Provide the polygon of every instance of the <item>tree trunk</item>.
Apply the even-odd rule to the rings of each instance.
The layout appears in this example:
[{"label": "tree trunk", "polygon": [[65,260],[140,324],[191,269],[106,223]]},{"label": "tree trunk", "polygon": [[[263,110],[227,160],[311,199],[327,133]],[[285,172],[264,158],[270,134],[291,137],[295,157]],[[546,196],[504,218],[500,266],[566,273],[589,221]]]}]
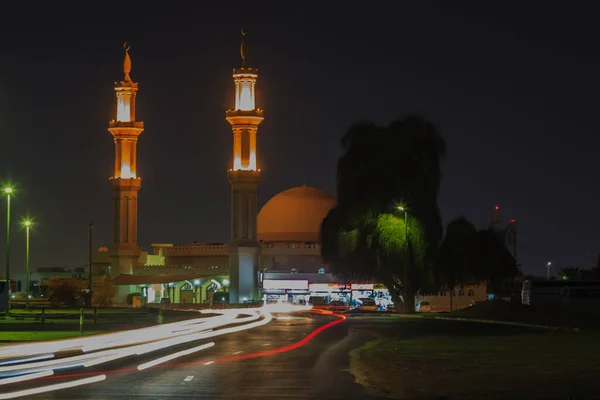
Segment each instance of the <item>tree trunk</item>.
[{"label": "tree trunk", "polygon": [[400,307],[403,302],[399,294],[394,287],[395,283],[392,277],[386,273],[384,271],[382,264],[380,255],[377,249],[375,253],[376,262],[377,262],[378,280],[385,285],[389,292],[392,298],[397,313]]},{"label": "tree trunk", "polygon": [[407,259],[408,261],[406,266],[407,270],[404,274],[406,278],[407,282],[403,282],[403,287],[405,307],[405,313],[410,314],[415,313],[415,297],[418,287],[416,275],[414,272],[415,271],[414,266],[413,252],[412,243],[408,239],[407,246]]},{"label": "tree trunk", "polygon": [[409,284],[405,285],[404,297],[406,308],[406,313],[409,314],[415,313],[415,300],[416,290]]}]

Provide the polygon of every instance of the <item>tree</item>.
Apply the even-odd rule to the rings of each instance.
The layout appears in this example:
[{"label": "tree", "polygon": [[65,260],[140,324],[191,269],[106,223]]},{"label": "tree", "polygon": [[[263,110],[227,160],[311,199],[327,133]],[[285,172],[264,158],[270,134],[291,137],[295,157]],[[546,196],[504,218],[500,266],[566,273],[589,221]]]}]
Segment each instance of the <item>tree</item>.
[{"label": "tree", "polygon": [[515,277],[519,275],[520,271],[513,255],[505,245],[502,236],[498,234],[495,230],[488,228],[478,232],[476,245],[477,253],[477,262],[473,274],[479,280],[486,280],[493,291],[500,292],[501,298],[507,287],[511,288]]},{"label": "tree", "polygon": [[513,255],[505,245],[501,234],[492,229],[477,230],[469,221],[462,217],[451,221],[448,225],[443,241],[440,245],[436,261],[436,277],[439,287],[447,288],[452,294],[454,287],[486,281],[492,289],[501,294],[509,288],[509,292],[515,277],[519,275],[520,271]]},{"label": "tree", "polygon": [[580,278],[582,272],[580,268],[576,267],[566,267],[568,268],[563,268],[559,270],[558,275],[564,280],[571,280]]},{"label": "tree", "polygon": [[436,280],[439,288],[447,289],[450,293],[450,309],[452,312],[453,295],[455,287],[462,287],[466,284],[472,284],[477,282],[477,246],[478,232],[474,225],[464,218],[459,216],[448,224],[444,238],[439,247],[435,265],[435,272]]},{"label": "tree", "polygon": [[69,278],[61,279],[57,277],[54,277],[49,280],[47,289],[49,301],[63,305],[74,307],[84,305],[84,296],[83,292],[87,287],[87,283],[82,280]]},{"label": "tree", "polygon": [[[322,257],[337,274],[346,277],[374,278],[386,285],[397,305],[406,300],[407,311],[414,312],[414,295],[418,289],[432,278],[433,260],[443,231],[438,203],[438,197],[441,174],[440,164],[445,152],[445,143],[432,123],[417,115],[410,115],[392,122],[387,128],[364,122],[353,124],[341,139],[341,145],[344,152],[337,165],[337,204],[324,219],[321,228]],[[409,211],[406,225],[404,213],[398,210],[398,205]]]},{"label": "tree", "polygon": [[99,284],[94,289],[93,294],[92,305],[100,307],[108,307],[112,305],[112,299],[115,295],[116,289],[112,283],[112,280],[105,274],[101,279]]}]

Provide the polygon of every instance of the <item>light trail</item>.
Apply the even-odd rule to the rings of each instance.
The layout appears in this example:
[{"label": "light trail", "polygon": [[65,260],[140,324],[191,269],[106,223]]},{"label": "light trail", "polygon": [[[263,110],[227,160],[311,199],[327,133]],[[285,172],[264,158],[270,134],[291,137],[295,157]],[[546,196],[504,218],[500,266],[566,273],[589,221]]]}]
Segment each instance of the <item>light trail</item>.
[{"label": "light trail", "polygon": [[[45,361],[31,363],[25,362],[31,358],[24,359],[23,363],[9,366],[0,367],[0,377],[5,377],[40,372],[49,369],[56,370],[70,368],[93,366],[134,355],[141,355],[174,346],[242,330],[250,329],[258,325],[252,323],[231,328],[226,328],[215,331],[212,329],[227,325],[247,323],[258,319],[262,316],[258,314],[236,319],[237,314],[229,313],[226,315],[215,317],[216,321],[200,325],[196,330],[200,333],[191,333],[181,334],[177,337],[167,338],[148,343],[146,337],[143,344],[135,345],[118,349],[100,351]],[[261,324],[268,323],[271,319],[270,315],[264,315]],[[211,328],[202,333],[209,325]]]},{"label": "light trail", "polygon": [[197,352],[211,347],[215,345],[214,341],[206,344],[189,349],[185,350],[165,356],[143,364],[138,365],[137,369],[141,371],[172,360],[177,358]]},{"label": "light trail", "polygon": [[53,375],[55,371],[51,370],[48,370],[44,371],[30,374],[13,377],[10,378],[0,379],[0,385],[3,385],[15,383],[36,379]]},{"label": "light trail", "polygon": [[97,375],[93,377],[79,379],[72,381],[50,385],[29,389],[18,391],[11,392],[7,393],[0,393],[0,400],[17,398],[20,397],[50,392],[52,391],[70,388],[98,382],[102,381],[106,379],[106,375],[102,374],[103,375]]},{"label": "light trail", "polygon": [[[61,340],[32,344],[19,344],[0,348],[0,365],[0,376],[7,377],[0,380],[0,385],[27,381],[37,379],[51,378],[55,371],[73,368],[95,366],[130,356],[138,356],[187,343],[251,329],[268,324],[273,319],[272,312],[308,311],[311,307],[274,305],[270,307],[217,310],[200,310],[202,314],[216,314],[215,316],[200,318],[146,328],[81,338]],[[26,396],[79,386],[104,380],[107,376],[103,374],[82,379],[30,389],[0,394],[0,400]],[[145,370],[178,358],[214,346],[213,342],[164,356],[138,366],[137,370]],[[79,354],[57,358],[56,353],[75,352]],[[91,375],[89,373],[56,376],[58,378]]]},{"label": "light trail", "polygon": [[53,354],[47,354],[45,355],[35,356],[23,358],[14,359],[2,362],[0,362],[0,366],[12,364],[16,364],[24,362],[33,361],[45,360],[50,359],[55,357],[55,355]]}]

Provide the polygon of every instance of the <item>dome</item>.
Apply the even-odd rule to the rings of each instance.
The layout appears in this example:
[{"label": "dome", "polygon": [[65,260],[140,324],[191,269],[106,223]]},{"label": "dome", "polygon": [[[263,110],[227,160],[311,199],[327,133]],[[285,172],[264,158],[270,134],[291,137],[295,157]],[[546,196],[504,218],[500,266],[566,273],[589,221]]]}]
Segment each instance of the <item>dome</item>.
[{"label": "dome", "polygon": [[258,216],[257,227],[258,240],[270,242],[318,242],[321,223],[329,211],[336,203],[336,199],[323,190],[308,186],[301,186],[286,190],[272,197],[262,208]]}]

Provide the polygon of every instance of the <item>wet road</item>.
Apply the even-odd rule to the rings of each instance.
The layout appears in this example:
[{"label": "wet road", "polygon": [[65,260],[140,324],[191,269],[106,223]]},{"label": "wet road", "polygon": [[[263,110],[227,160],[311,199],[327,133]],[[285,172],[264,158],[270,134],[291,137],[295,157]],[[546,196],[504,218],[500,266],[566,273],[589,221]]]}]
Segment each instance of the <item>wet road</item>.
[{"label": "wet road", "polygon": [[[135,370],[139,364],[175,351],[171,350],[162,354],[152,354],[142,360],[138,358],[116,362],[110,365],[103,365],[101,369],[85,369],[86,374],[59,379],[43,379],[28,383],[28,387],[53,384],[97,375],[101,373],[106,374],[106,380],[78,387],[26,397],[30,399],[181,399],[189,398],[228,399],[368,399],[369,397],[360,385],[354,383],[354,378],[348,371],[348,352],[374,337],[367,329],[352,329],[353,324],[345,321],[315,334],[316,330],[337,319],[333,317],[303,315],[274,320],[266,326],[214,338],[215,345],[210,348],[143,371]],[[204,342],[195,342],[177,350],[199,345]],[[83,370],[73,370],[74,375]],[[10,390],[25,388],[21,386]]]}]

